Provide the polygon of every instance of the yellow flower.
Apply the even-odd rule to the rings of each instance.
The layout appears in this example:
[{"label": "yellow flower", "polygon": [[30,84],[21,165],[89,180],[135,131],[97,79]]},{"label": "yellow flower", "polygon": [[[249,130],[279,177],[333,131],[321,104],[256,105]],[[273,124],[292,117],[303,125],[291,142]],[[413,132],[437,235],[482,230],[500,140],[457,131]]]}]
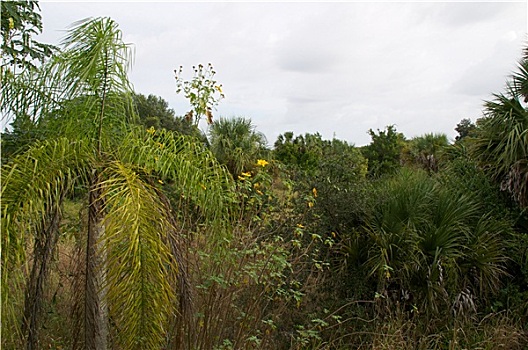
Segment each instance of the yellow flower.
[{"label": "yellow flower", "polygon": [[202,184],[199,185],[201,186],[203,190],[206,190],[206,186]]},{"label": "yellow flower", "polygon": [[251,177],[251,173],[249,172],[243,172],[240,174],[246,177]]},{"label": "yellow flower", "polygon": [[241,176],[238,176],[238,180],[245,181],[246,178]]},{"label": "yellow flower", "polygon": [[297,224],[297,227],[299,228],[303,228],[305,227],[301,224]]},{"label": "yellow flower", "polygon": [[310,202],[307,203],[308,207],[311,208],[314,206],[314,203],[310,201]]},{"label": "yellow flower", "polygon": [[317,189],[314,187],[312,190],[312,191],[314,198],[317,198]]},{"label": "yellow flower", "polygon": [[259,195],[263,195],[263,191],[262,193],[261,191],[257,189],[256,191]]},{"label": "yellow flower", "polygon": [[269,164],[269,162],[263,159],[258,159],[257,164],[259,166],[265,167],[265,166]]},{"label": "yellow flower", "polygon": [[223,93],[221,86],[215,86],[215,88],[218,92]]},{"label": "yellow flower", "polygon": [[158,181],[160,184],[164,184],[164,182],[160,179],[158,179]]},{"label": "yellow flower", "polygon": [[146,130],[149,134],[153,135],[156,131],[154,127],[151,126],[150,128]]}]

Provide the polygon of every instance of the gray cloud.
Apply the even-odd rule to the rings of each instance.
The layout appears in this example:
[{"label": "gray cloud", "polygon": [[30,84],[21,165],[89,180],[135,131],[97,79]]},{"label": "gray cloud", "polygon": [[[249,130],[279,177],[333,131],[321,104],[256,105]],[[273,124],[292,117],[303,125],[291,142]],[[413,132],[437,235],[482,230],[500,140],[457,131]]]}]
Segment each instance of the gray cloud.
[{"label": "gray cloud", "polygon": [[218,73],[216,79],[224,85],[226,96],[215,115],[251,117],[258,129],[266,134],[271,145],[280,132],[291,131],[296,133],[319,132],[326,138],[338,137],[359,145],[369,143],[368,129],[381,129],[393,123],[410,138],[428,132],[443,132],[454,138],[454,126],[463,118],[475,119],[481,116],[482,101],[490,97],[490,92],[499,92],[504,85],[504,77],[513,70],[526,40],[526,3],[208,3],[146,2],[112,3],[72,3],[43,1],[41,5],[45,31],[44,41],[57,43],[61,33],[73,21],[90,16],[110,16],[120,24],[125,40],[135,44],[136,58],[130,77],[137,91],[146,94],[152,93],[163,97],[180,115],[190,108],[184,98],[175,94],[173,69],[183,64],[186,77],[191,78],[191,65],[212,62]]}]

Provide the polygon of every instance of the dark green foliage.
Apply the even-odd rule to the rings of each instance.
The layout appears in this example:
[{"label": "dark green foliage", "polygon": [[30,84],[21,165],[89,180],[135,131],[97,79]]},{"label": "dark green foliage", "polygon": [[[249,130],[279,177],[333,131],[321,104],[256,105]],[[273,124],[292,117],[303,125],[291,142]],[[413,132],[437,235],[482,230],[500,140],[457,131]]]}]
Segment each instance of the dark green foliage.
[{"label": "dark green foliage", "polygon": [[429,172],[434,172],[438,171],[439,163],[441,159],[443,151],[448,145],[448,140],[446,134],[437,134],[429,133],[422,136],[419,136],[412,139],[409,144],[411,155],[415,164]]},{"label": "dark green foliage", "polygon": [[283,135],[279,135],[274,145],[274,158],[287,165],[294,166],[305,171],[310,172],[316,169],[318,162],[322,155],[323,150],[322,149],[324,143],[329,141],[323,141],[320,134],[308,134],[296,136],[295,139],[293,132],[287,132]]},{"label": "dark green foliage", "polygon": [[160,97],[152,94],[147,96],[137,93],[133,93],[133,101],[135,112],[139,118],[139,123],[147,128],[164,129],[182,134],[196,137],[206,144],[208,142],[204,134],[198,129],[196,125],[182,117],[176,116],[174,111],[171,107],[170,109],[167,101]]},{"label": "dark green foliage", "polygon": [[389,299],[391,293],[401,290],[406,291],[414,299],[412,303],[430,317],[449,316],[445,311],[463,307],[455,302],[462,296],[469,298],[467,302],[475,308],[485,301],[483,297],[498,290],[500,278],[505,274],[505,264],[507,257],[505,250],[509,233],[508,223],[496,218],[492,215],[482,211],[482,206],[462,190],[439,184],[435,179],[422,172],[404,170],[395,177],[380,184],[383,189],[374,210],[374,215],[368,224],[367,229],[370,239],[369,259],[366,263],[372,274],[378,278],[380,293]]},{"label": "dark green foliage", "polygon": [[[344,141],[335,139],[331,140],[323,140],[319,134],[307,134],[293,137],[293,133],[289,132],[278,137],[273,152],[274,157],[285,164],[294,180],[297,191],[313,196],[316,204],[310,212],[311,218],[314,222],[314,228],[319,234],[326,235],[335,234],[352,230],[362,222],[364,214],[367,209],[367,191],[369,187],[366,181],[367,162],[358,149]],[[304,200],[301,205],[306,207],[309,200]]]},{"label": "dark green foliage", "polygon": [[378,130],[377,135],[371,128],[368,132],[372,139],[371,143],[363,148],[363,154],[368,160],[368,169],[370,177],[377,178],[386,175],[394,174],[401,166],[401,158],[405,143],[405,138],[403,134],[398,132],[397,131],[394,125],[388,125],[384,131]]},{"label": "dark green foliage", "polygon": [[317,163],[317,170],[311,182],[318,192],[317,205],[314,211],[320,218],[320,231],[327,234],[333,232],[349,232],[362,224],[368,205],[368,191],[370,187],[366,181],[367,162],[357,148],[342,141],[334,139],[330,142],[323,143],[322,154]]},{"label": "dark green foliage", "polygon": [[472,135],[476,127],[475,124],[472,123],[470,119],[462,119],[457,125],[455,129],[458,133],[459,135],[455,137],[455,141],[460,141],[467,137]]},{"label": "dark green foliage", "polygon": [[2,155],[2,162],[6,162],[15,154],[25,150],[35,141],[42,137],[42,132],[40,132],[37,125],[28,117],[21,116],[15,119],[11,124],[11,130],[7,130],[1,135]]},{"label": "dark green foliage", "polygon": [[210,125],[209,130],[209,137],[211,150],[215,155],[219,162],[225,165],[235,179],[241,172],[250,170],[256,163],[258,158],[264,156],[267,141],[264,135],[256,130],[250,119],[238,117],[230,119],[221,118]]},{"label": "dark green foliage", "polygon": [[526,81],[526,67],[528,63],[528,49],[525,49],[525,56],[519,66],[519,73],[513,75],[513,81],[508,84],[508,88],[505,94],[494,94],[494,100],[485,103],[484,117],[477,120],[477,127],[473,136],[470,140],[470,150],[473,157],[487,170],[489,174],[500,186],[504,190],[511,194],[513,200],[517,202],[522,208],[528,208],[528,110],[525,105]]},{"label": "dark green foliage", "polygon": [[160,97],[150,94],[148,96],[136,93],[133,97],[134,104],[141,123],[148,128],[153,126],[156,130],[162,128],[173,131],[177,130],[179,125],[175,119],[175,115],[174,110],[169,108],[167,101]]}]

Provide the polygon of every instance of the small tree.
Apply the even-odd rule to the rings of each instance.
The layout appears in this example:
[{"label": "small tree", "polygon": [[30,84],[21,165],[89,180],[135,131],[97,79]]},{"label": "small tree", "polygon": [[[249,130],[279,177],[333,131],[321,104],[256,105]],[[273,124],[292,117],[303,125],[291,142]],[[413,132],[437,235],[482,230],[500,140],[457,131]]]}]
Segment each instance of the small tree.
[{"label": "small tree", "polygon": [[455,131],[457,131],[459,135],[455,137],[455,141],[460,141],[467,137],[467,136],[471,136],[473,134],[476,127],[475,124],[472,123],[470,119],[462,119],[457,125],[455,129]]},{"label": "small tree", "polygon": [[373,177],[379,177],[386,174],[392,174],[402,166],[400,161],[405,142],[405,138],[403,134],[396,131],[395,125],[390,125],[385,128],[385,131],[378,130],[376,134],[371,128],[368,132],[372,139],[372,142],[364,148],[364,155],[368,160],[369,175]]},{"label": "small tree", "polygon": [[438,171],[439,163],[443,151],[449,144],[446,134],[435,134],[429,133],[424,135],[413,138],[410,142],[410,151],[416,163],[425,169],[430,172],[434,172]]},{"label": "small tree", "polygon": [[[27,95],[17,96],[35,110],[46,112],[49,105],[58,106],[50,112],[49,138],[33,144],[2,167],[2,254],[1,259],[2,317],[2,342],[19,348],[21,338],[29,350],[38,347],[45,285],[58,240],[58,224],[64,199],[78,186],[88,191],[84,206],[87,216],[86,225],[78,237],[81,251],[74,256],[82,270],[75,277],[77,314],[82,320],[74,336],[87,349],[106,349],[110,342],[120,349],[158,349],[166,346],[169,327],[185,314],[184,306],[190,297],[186,294],[185,265],[177,232],[179,210],[172,206],[159,187],[167,182],[186,195],[187,200],[211,225],[222,219],[225,212],[223,192],[229,180],[210,152],[193,139],[161,130],[134,127],[127,119],[131,106],[131,87],[127,77],[130,49],[122,40],[122,35],[116,23],[107,17],[76,22],[64,40],[64,51],[44,66],[31,87],[50,99],[45,106],[36,106],[43,100],[33,100]],[[22,271],[25,264],[33,264],[29,277]],[[14,108],[16,113],[17,104],[8,104],[3,108]],[[28,259],[28,249],[32,249],[33,259]],[[177,296],[181,296],[179,312],[176,300]],[[23,318],[22,330],[18,323]]]}]

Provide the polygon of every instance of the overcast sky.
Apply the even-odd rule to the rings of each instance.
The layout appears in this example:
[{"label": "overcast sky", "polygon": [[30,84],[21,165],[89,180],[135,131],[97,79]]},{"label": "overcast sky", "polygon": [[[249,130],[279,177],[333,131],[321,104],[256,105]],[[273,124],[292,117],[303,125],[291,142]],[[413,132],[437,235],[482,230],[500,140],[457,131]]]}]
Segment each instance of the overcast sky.
[{"label": "overcast sky", "polygon": [[453,130],[461,119],[470,118],[474,121],[482,115],[483,101],[492,99],[492,93],[503,92],[506,79],[515,69],[527,40],[527,2],[393,2],[279,3],[275,2],[253,3],[225,2],[197,3],[165,2],[54,2],[40,0],[44,32],[37,40],[48,43],[58,44],[68,26],[75,21],[89,17],[109,16],[119,23],[125,42],[134,44],[136,57],[129,77],[137,93],[161,95],[179,116],[191,109],[183,96],[175,93],[174,69],[184,65],[184,79],[192,78],[192,65],[212,63],[217,73],[216,78],[223,86],[226,97],[218,106],[215,117],[248,116],[272,145],[279,134],[289,131],[299,134],[319,132],[325,140],[335,137],[360,146],[370,142],[369,129],[382,129],[391,123],[408,138],[429,133],[446,133],[451,140],[458,134]]}]

